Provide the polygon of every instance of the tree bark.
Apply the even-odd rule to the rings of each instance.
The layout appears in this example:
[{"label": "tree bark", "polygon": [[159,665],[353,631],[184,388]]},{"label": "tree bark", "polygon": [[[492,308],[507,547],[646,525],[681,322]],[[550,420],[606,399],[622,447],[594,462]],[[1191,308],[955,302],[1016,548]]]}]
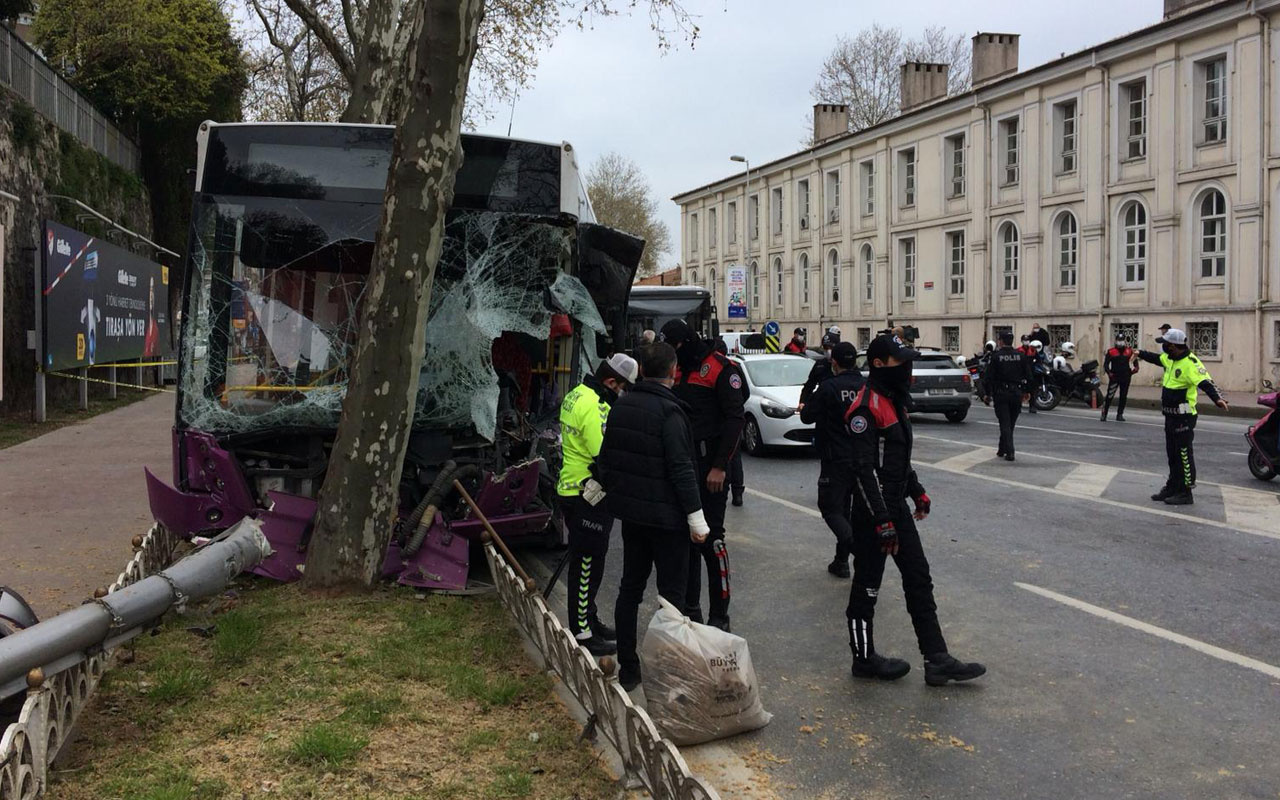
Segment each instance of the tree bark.
[{"label": "tree bark", "polygon": [[[327,476],[319,494],[316,528],[308,549],[304,581],[311,586],[370,585],[378,577],[397,511],[399,480],[410,430],[421,366],[432,279],[442,250],[446,213],[452,201],[454,181],[462,156],[460,145],[462,114],[484,0],[422,0],[405,24],[412,25],[404,58],[397,127],[381,223],[361,314],[360,334]],[[375,20],[366,17],[366,35]]]},{"label": "tree bark", "polygon": [[[400,0],[370,0],[364,15],[361,40],[352,44],[357,48],[353,72],[349,77],[350,99],[340,121],[351,123],[386,123],[397,119],[397,111],[388,100],[393,93],[403,97],[403,92],[398,92],[394,80],[397,68],[402,66],[400,59],[406,57],[413,42],[421,41],[422,32],[412,31],[410,45],[397,49],[397,40],[402,26],[412,28],[413,23],[425,13],[422,4],[423,0],[411,0],[414,4],[406,11],[402,8]],[[414,20],[402,20],[403,14],[409,14]]]}]

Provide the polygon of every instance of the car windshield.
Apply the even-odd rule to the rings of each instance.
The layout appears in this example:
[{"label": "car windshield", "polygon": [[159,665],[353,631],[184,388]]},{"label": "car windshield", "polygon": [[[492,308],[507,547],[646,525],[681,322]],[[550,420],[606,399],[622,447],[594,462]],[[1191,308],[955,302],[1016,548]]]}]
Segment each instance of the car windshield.
[{"label": "car windshield", "polygon": [[746,362],[746,368],[753,385],[759,387],[797,386],[804,384],[814,363],[807,358],[788,357]]},{"label": "car windshield", "polygon": [[950,356],[945,354],[922,354],[915,361],[915,365],[912,370],[944,370],[957,368],[958,366],[954,359]]}]

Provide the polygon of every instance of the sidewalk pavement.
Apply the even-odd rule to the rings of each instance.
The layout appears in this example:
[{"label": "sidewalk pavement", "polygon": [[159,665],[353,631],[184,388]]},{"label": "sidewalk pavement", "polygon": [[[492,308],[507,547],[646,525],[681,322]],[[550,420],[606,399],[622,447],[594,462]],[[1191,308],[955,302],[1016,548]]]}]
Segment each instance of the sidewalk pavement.
[{"label": "sidewalk pavement", "polygon": [[109,585],[132,555],[131,538],[146,531],[152,523],[143,476],[143,466],[166,478],[170,477],[174,395],[161,394],[65,427],[0,451],[0,579],[0,584],[10,586],[24,596],[42,619],[90,598],[94,589]]}]

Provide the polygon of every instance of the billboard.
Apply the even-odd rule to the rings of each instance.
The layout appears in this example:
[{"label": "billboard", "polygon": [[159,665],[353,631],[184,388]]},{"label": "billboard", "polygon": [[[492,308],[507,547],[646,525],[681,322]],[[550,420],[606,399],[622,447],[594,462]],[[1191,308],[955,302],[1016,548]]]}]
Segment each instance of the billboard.
[{"label": "billboard", "polygon": [[170,355],[169,286],[168,268],[59,223],[46,220],[41,251],[42,351],[45,369],[65,369]]},{"label": "billboard", "polygon": [[748,315],[748,308],[746,291],[747,269],[744,265],[729,265],[726,270],[727,292],[728,303],[727,308],[727,318],[732,319],[746,319]]}]

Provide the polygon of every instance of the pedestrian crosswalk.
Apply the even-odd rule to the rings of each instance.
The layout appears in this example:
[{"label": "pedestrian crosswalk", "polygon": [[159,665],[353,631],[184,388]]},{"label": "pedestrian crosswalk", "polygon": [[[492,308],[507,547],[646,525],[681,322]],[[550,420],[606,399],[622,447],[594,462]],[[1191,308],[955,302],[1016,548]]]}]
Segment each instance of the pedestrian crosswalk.
[{"label": "pedestrian crosswalk", "polygon": [[1280,495],[1272,491],[1200,481],[1194,505],[1174,508],[1150,500],[1149,495],[1158,489],[1163,476],[1155,473],[1069,459],[1056,456],[1019,452],[1017,469],[996,458],[995,448],[939,437],[917,435],[916,439],[929,440],[930,447],[918,447],[914,456],[918,466],[1022,488],[1074,498],[1087,498],[1104,505],[1129,509],[1169,519],[1201,524],[1215,528],[1233,530],[1280,540]]}]

